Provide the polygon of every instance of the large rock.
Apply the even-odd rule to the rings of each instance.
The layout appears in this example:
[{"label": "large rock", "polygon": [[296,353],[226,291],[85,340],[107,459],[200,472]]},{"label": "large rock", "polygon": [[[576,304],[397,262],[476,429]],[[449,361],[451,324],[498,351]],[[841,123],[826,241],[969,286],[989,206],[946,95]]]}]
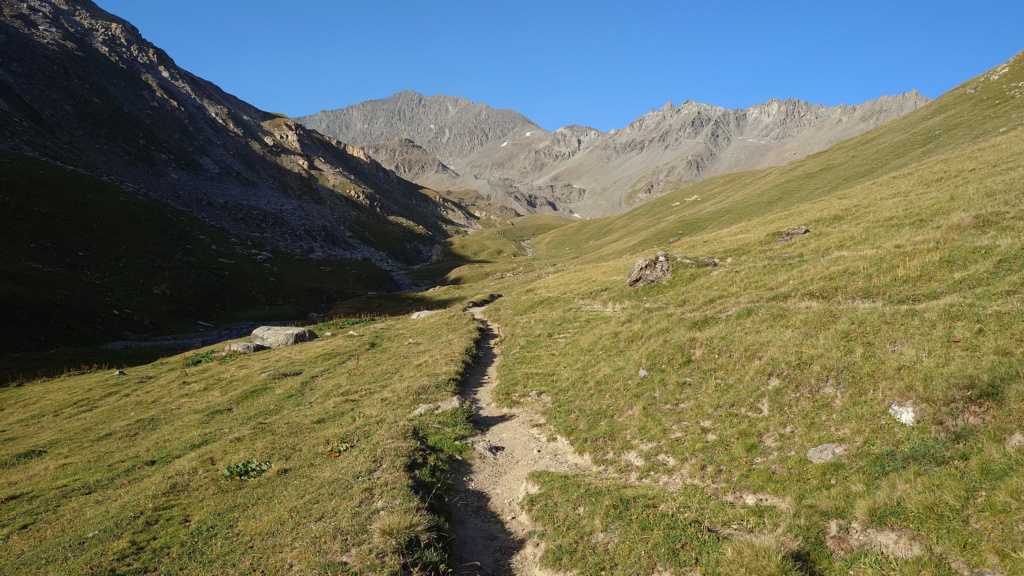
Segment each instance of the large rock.
[{"label": "large rock", "polygon": [[671,278],[672,272],[672,263],[667,253],[662,251],[657,253],[654,259],[646,258],[640,259],[634,266],[627,281],[627,286],[642,286],[655,283],[666,283]]},{"label": "large rock", "polygon": [[269,348],[278,348],[317,339],[317,334],[308,328],[294,327],[262,326],[252,331],[251,338],[254,344],[260,345]]}]

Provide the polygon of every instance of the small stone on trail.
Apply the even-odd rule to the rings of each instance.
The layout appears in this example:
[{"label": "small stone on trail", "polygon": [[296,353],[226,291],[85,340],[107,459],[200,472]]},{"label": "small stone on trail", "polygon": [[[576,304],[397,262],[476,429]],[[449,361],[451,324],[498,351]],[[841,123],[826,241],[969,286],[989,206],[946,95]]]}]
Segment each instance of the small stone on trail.
[{"label": "small stone on trail", "polygon": [[816,464],[829,462],[834,460],[840,456],[845,452],[845,447],[837,443],[827,443],[811,448],[806,455],[811,462]]},{"label": "small stone on trail", "polygon": [[474,449],[484,455],[492,459],[496,458],[498,452],[499,452],[505,449],[503,447],[494,445],[490,442],[486,440],[483,440],[474,442]]},{"label": "small stone on trail", "polygon": [[324,335],[326,337],[330,337],[334,335],[332,332],[328,331],[329,332],[325,332]]}]

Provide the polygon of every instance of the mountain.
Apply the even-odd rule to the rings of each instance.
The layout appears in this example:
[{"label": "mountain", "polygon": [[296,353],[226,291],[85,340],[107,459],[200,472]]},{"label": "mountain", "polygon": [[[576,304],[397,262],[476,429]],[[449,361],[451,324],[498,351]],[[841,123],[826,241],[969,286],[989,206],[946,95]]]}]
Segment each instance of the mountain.
[{"label": "mountain", "polygon": [[[510,111],[497,111],[516,121],[497,122],[489,107],[446,96],[426,97],[406,91],[387,99],[299,118],[303,123],[343,140],[375,145],[375,153],[399,174],[436,189],[475,190],[483,197],[523,213],[546,212],[598,216],[619,213],[638,202],[712,175],[780,165],[824,149],[920,107],[929,100],[915,91],[873,100],[860,105],[828,107],[796,100],[774,100],[738,111],[689,101],[677,107],[670,103],[635,120],[623,129],[606,133],[584,126],[567,126],[550,133]],[[403,172],[401,166],[390,162],[387,140],[409,138],[455,172]],[[459,111],[448,115],[436,113],[438,109]],[[473,121],[482,122],[475,131],[470,127]],[[459,141],[472,133],[473,139]]]},{"label": "mountain", "polygon": [[411,139],[449,166],[491,142],[500,141],[517,130],[539,130],[538,126],[522,115],[511,110],[495,109],[485,104],[476,104],[466,99],[442,95],[427,97],[413,91],[403,91],[388,98],[363,102],[343,109],[319,112],[318,114],[296,118],[307,127],[332,136],[345,135],[344,141],[360,146],[382,143],[402,139]]},{"label": "mountain", "polygon": [[[283,349],[218,358],[223,343],[115,373],[100,369],[0,389],[1,574],[139,574],[449,574],[922,574],[974,576],[1024,574],[1024,312],[1020,272],[1024,261],[1024,53],[897,120],[783,166],[705,178],[606,219],[581,221],[538,215],[493,224],[454,240],[447,282],[422,294],[385,294],[342,303],[341,318],[314,326],[323,339]],[[660,252],[674,265],[665,284],[626,286],[633,265]],[[67,173],[27,159],[19,176],[44,194]],[[47,234],[62,233],[56,206],[43,203],[4,221],[15,226],[36,209],[48,212]],[[125,195],[125,226],[151,216]],[[788,229],[803,225],[810,232],[780,244]],[[350,316],[371,309],[397,313],[389,317]],[[436,311],[417,320],[405,313],[416,308]]]},{"label": "mountain", "polygon": [[[26,2],[4,1],[0,43],[7,57],[0,76],[1,149],[51,160],[97,175],[207,219],[233,233],[258,239],[270,248],[314,256],[369,257],[383,264],[396,260],[411,264],[427,260],[434,244],[447,235],[446,227],[463,218],[453,206],[427,197],[358,150],[322,136],[285,117],[261,111],[181,69],[165,53],[142,38],[136,28],[86,1],[33,0]],[[401,246],[386,246],[357,231],[380,225],[402,238]],[[395,226],[396,217],[409,220],[413,225]]]},{"label": "mountain", "polygon": [[602,215],[623,211],[636,203],[710,176],[780,165],[825,149],[835,144],[916,109],[929,100],[915,91],[892,97],[884,97],[856,106],[827,107],[796,100],[774,100],[737,111],[691,101],[675,107],[670,103],[639,118],[623,129],[607,135],[583,153],[548,173],[534,176],[542,181],[569,181],[589,190],[584,209],[586,215]]},{"label": "mountain", "polygon": [[[4,253],[0,290],[6,296],[2,320],[31,334],[7,335],[19,347],[43,347],[169,328],[168,322],[227,320],[239,315],[306,314],[345,294],[401,287],[407,267],[430,262],[445,239],[475,225],[474,218],[459,206],[397,176],[358,149],[312,131],[290,118],[260,110],[178,67],[167,54],[141,37],[136,28],[85,0],[1,0],[0,5],[0,171]],[[96,289],[66,289],[67,275]],[[297,273],[285,279],[266,274],[287,268]]]}]

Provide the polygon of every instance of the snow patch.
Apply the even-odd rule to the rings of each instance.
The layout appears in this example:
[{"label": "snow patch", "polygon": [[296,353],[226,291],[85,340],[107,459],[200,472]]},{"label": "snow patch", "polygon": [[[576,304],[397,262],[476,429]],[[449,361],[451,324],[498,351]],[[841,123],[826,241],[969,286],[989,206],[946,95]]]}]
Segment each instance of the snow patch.
[{"label": "snow patch", "polygon": [[530,137],[532,135],[532,131],[528,132],[525,133],[526,137]]},{"label": "snow patch", "polygon": [[507,141],[505,141],[505,143],[504,141],[502,145],[501,143],[501,147],[503,147],[507,146],[509,142]]}]

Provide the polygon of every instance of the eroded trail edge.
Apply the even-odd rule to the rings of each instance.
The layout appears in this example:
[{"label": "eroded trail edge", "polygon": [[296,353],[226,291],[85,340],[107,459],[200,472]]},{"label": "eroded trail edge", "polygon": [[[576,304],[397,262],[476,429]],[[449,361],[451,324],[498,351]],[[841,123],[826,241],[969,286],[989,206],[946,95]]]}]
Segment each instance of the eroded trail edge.
[{"label": "eroded trail edge", "polygon": [[536,470],[568,472],[592,469],[589,459],[576,454],[568,442],[545,431],[542,416],[527,402],[516,408],[499,408],[493,402],[493,390],[498,385],[497,366],[500,361],[500,328],[484,315],[486,303],[466,309],[484,326],[476,363],[463,382],[462,395],[477,408],[476,422],[482,433],[473,439],[474,457],[457,472],[452,496],[455,573],[461,575],[529,575],[546,573],[538,566],[540,544],[527,538],[532,526],[519,503],[530,489],[526,476]]}]

